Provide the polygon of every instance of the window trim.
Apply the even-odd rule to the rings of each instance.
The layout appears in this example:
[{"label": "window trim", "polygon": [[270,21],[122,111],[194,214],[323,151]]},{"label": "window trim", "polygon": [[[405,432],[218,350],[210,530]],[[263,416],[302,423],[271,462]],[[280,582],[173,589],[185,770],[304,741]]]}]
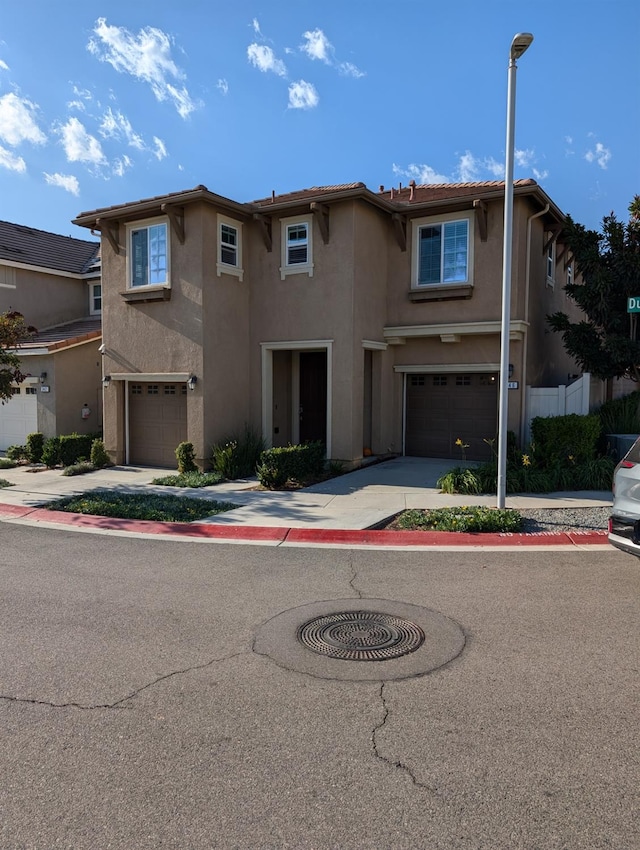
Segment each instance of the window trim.
[{"label": "window trim", "polygon": [[[101,281],[88,281],[89,295],[89,315],[102,315],[102,285]],[[100,309],[95,309],[95,302],[96,298],[95,293],[95,287],[100,287]]]},{"label": "window trim", "polygon": [[[413,219],[412,224],[411,282],[411,292],[426,292],[438,289],[444,294],[449,290],[472,287],[474,282],[474,247],[475,213],[471,210],[464,210],[459,212]],[[442,281],[431,283],[419,283],[420,252],[420,230],[425,227],[441,224],[453,223],[460,221],[467,221],[467,259],[466,278],[462,281]]]},{"label": "window trim", "polygon": [[[126,224],[126,293],[154,290],[166,290],[171,288],[171,230],[168,217],[160,217],[150,219],[140,220]],[[166,283],[150,283],[134,286],[132,282],[133,269],[132,264],[133,253],[132,242],[133,232],[160,225],[164,225],[166,234]]]},{"label": "window trim", "polygon": [[[281,264],[280,268],[281,280],[284,280],[286,276],[296,274],[306,274],[310,277],[313,277],[314,266],[313,257],[313,218],[310,214],[301,216],[291,217],[280,219],[281,229]],[[288,234],[291,227],[304,224],[307,228],[307,259],[306,263],[300,263],[290,264],[287,262],[288,258],[288,249],[289,245]]]},{"label": "window trim", "polygon": [[555,240],[550,243],[545,256],[545,268],[547,285],[553,287],[555,283],[556,255],[556,243]]},{"label": "window trim", "polygon": [[[223,273],[237,276],[241,282],[244,276],[242,245],[243,240],[242,227],[242,222],[230,218],[219,214],[217,216],[217,261],[216,265],[217,275],[219,278]],[[236,263],[234,264],[223,262],[222,257],[222,225],[232,228],[236,231]]]}]

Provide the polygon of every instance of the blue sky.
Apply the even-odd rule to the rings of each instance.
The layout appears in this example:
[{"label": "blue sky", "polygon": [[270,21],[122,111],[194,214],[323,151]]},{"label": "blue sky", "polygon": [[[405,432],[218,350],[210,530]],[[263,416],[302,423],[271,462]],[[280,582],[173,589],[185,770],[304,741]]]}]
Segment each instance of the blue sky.
[{"label": "blue sky", "polygon": [[504,179],[507,60],[514,33],[533,32],[534,42],[518,63],[515,178],[535,178],[561,209],[592,229],[612,210],[626,221],[628,204],[640,189],[640,6],[636,0],[488,0],[447,4],[426,0],[276,0],[261,2],[205,0],[111,0],[107,3],[86,0],[3,2],[0,17],[0,219],[89,239],[88,232],[69,223],[79,212],[201,185],[240,202],[307,187],[364,181],[374,192],[381,185]]}]

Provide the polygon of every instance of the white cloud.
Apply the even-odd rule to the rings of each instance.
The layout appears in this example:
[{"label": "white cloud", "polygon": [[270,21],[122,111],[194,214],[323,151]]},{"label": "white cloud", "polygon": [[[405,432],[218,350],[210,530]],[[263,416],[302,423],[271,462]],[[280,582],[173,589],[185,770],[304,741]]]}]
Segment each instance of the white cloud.
[{"label": "white cloud", "polygon": [[297,109],[310,109],[316,107],[319,102],[319,97],[314,85],[303,80],[293,83],[289,87],[289,97],[288,108]]},{"label": "white cloud", "polygon": [[26,165],[25,161],[22,157],[15,155],[4,147],[0,146],[0,166],[12,171],[15,171],[19,173],[24,173],[26,170]]},{"label": "white cloud", "polygon": [[10,145],[15,146],[25,141],[35,144],[43,144],[46,140],[46,136],[39,128],[36,121],[36,114],[37,106],[27,99],[18,97],[15,93],[8,93],[0,98],[0,138]]},{"label": "white cloud", "polygon": [[101,61],[109,62],[116,71],[129,74],[139,80],[149,84],[158,102],[171,101],[181,117],[185,118],[196,109],[197,105],[192,99],[184,85],[179,89],[170,80],[182,81],[186,76],[171,58],[172,39],[161,30],[150,26],[141,29],[136,36],[125,28],[107,25],[105,18],[98,18],[94,31],[96,38],[91,38],[87,46],[89,51]]},{"label": "white cloud", "polygon": [[360,78],[366,76],[365,72],[361,71],[357,66],[352,63],[348,62],[343,62],[338,65],[338,69],[340,73],[346,76],[350,76],[356,78]]},{"label": "white cloud", "polygon": [[[602,143],[597,142],[594,149],[588,150],[584,157],[589,163],[596,162],[601,169],[606,170],[609,161],[612,155],[610,149],[606,148]],[[588,134],[592,136],[594,134]]]},{"label": "white cloud", "polygon": [[74,84],[73,87],[73,93],[78,97],[84,100],[92,100],[92,93],[87,89],[83,89]]},{"label": "white cloud", "polygon": [[86,111],[85,105],[82,101],[78,100],[74,100],[67,103],[67,108],[71,110],[75,109],[82,112]]},{"label": "white cloud", "polygon": [[252,27],[254,31],[254,33],[258,36],[263,37],[262,34],[260,27],[259,22],[256,18],[253,18],[252,23]]},{"label": "white cloud", "polygon": [[59,187],[76,196],[79,196],[79,183],[76,177],[72,175],[64,175],[59,173],[49,174],[45,172],[44,173],[45,180],[47,184]]},{"label": "white cloud", "polygon": [[514,151],[514,156],[515,164],[520,167],[525,168],[529,167],[536,159],[534,150],[526,149],[522,150],[516,149]]},{"label": "white cloud", "polygon": [[436,184],[452,182],[450,178],[435,171],[431,166],[424,164],[411,164],[404,169],[394,163],[392,167],[393,173],[397,176],[403,176],[414,180],[419,184]]},{"label": "white cloud", "polygon": [[566,144],[571,145],[573,144],[573,138],[569,135],[568,135],[564,137],[564,140]]},{"label": "white cloud", "polygon": [[153,153],[159,161],[167,157],[167,150],[164,142],[158,137],[154,135],[153,139],[154,143]]},{"label": "white cloud", "polygon": [[0,59],[0,69],[3,70],[9,70],[9,66],[4,61]]},{"label": "white cloud", "polygon": [[479,164],[475,156],[470,151],[466,151],[465,154],[460,157],[457,170],[457,175],[460,182],[473,182],[478,179]]},{"label": "white cloud", "polygon": [[533,174],[536,181],[540,182],[546,179],[549,174],[548,170],[540,171],[533,167]]},{"label": "white cloud", "polygon": [[109,138],[122,139],[126,140],[129,145],[139,150],[145,150],[147,148],[142,137],[134,131],[130,122],[120,111],[115,112],[109,107],[103,116],[99,131],[103,138]]},{"label": "white cloud", "polygon": [[311,60],[320,60],[327,64],[331,64],[334,51],[333,47],[321,29],[316,29],[312,31],[307,31],[302,34],[305,41],[300,48]]},{"label": "white cloud", "polygon": [[87,132],[83,124],[76,117],[71,117],[66,123],[58,128],[68,161],[87,163],[98,166],[107,163],[99,141]]},{"label": "white cloud", "polygon": [[256,43],[251,43],[247,49],[247,54],[249,62],[261,71],[266,72],[270,71],[284,78],[287,72],[285,64],[279,59],[275,55],[272,49],[265,45],[260,45]]},{"label": "white cloud", "polygon": [[114,161],[112,169],[114,174],[117,176],[122,177],[127,169],[131,168],[133,164],[132,160],[126,154],[119,158]]},{"label": "white cloud", "polygon": [[216,88],[221,91],[221,93],[225,96],[228,94],[229,88],[227,80],[223,78],[219,78],[217,83]]},{"label": "white cloud", "polygon": [[483,167],[493,176],[497,178],[504,179],[505,173],[505,164],[497,161],[492,157],[488,157],[483,160]]}]

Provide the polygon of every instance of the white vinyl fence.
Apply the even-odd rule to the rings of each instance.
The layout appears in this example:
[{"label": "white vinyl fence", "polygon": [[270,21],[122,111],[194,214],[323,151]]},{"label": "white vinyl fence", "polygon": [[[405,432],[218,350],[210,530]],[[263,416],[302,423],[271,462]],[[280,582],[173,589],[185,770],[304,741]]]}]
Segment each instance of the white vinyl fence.
[{"label": "white vinyl fence", "polygon": [[584,373],[582,377],[568,386],[534,388],[527,385],[526,394],[527,424],[525,431],[525,444],[531,440],[531,422],[533,418],[574,414],[584,415],[589,413],[591,373]]}]

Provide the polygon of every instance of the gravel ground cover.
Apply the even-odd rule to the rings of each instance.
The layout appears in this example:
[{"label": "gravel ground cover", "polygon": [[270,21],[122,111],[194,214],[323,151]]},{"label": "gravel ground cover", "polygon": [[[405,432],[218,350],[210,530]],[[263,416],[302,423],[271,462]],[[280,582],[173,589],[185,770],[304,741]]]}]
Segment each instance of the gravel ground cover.
[{"label": "gravel ground cover", "polygon": [[611,513],[611,507],[592,507],[537,509],[520,509],[519,512],[524,519],[523,532],[528,533],[544,531],[597,530],[607,530],[609,517]]}]

